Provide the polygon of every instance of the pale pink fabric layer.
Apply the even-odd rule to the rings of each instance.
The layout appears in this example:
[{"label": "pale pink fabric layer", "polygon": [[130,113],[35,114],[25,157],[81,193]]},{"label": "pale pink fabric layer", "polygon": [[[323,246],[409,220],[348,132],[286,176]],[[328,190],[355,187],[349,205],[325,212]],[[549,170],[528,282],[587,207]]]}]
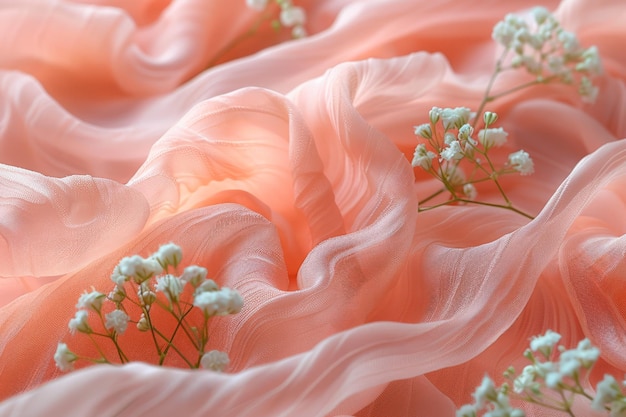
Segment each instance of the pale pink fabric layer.
[{"label": "pale pink fabric layer", "polygon": [[[424,122],[430,106],[477,106],[498,53],[489,39],[490,27],[507,12],[527,7],[526,2],[483,1],[468,9],[458,1],[302,1],[310,16],[310,39],[273,46],[268,33],[247,47],[264,51],[237,59],[253,51],[245,48],[222,58],[230,61],[202,72],[222,46],[208,41],[220,34],[223,43],[250,26],[254,16],[243,7],[203,1],[57,2],[0,2],[0,20],[41,30],[0,38],[3,120],[0,179],[0,286],[0,399],[0,416],[48,415],[153,416],[187,415],[278,416],[452,416],[457,405],[471,401],[470,393],[486,372],[496,377],[512,363],[519,367],[529,337],[550,328],[562,332],[566,346],[588,336],[605,353],[592,382],[609,370],[618,376],[626,372],[624,254],[626,162],[626,127],[623,120],[625,59],[617,45],[626,37],[620,0],[551,2],[566,26],[579,32],[582,43],[598,45],[606,64],[599,101],[592,107],[580,106],[576,93],[563,86],[529,90],[494,104],[512,138],[499,157],[521,147],[534,155],[536,174],[504,181],[509,196],[521,208],[539,216],[531,222],[509,211],[472,206],[443,208],[417,214],[417,201],[436,186],[408,164],[415,144],[411,126]],[[211,348],[228,351],[232,361],[228,374],[160,368],[138,363],[120,367],[94,366],[61,377],[51,358],[60,339],[77,351],[90,349],[87,338],[69,335],[67,325],[80,292],[93,286],[106,292],[112,285],[108,275],[123,255],[148,254],[169,240],[182,245],[186,263],[202,264],[219,284],[239,289],[247,303],[240,314],[210,323]],[[524,76],[510,74],[495,87],[515,86]],[[127,345],[131,356],[142,358],[143,345]],[[482,190],[484,199],[497,200],[494,191]],[[529,408],[528,415],[549,415]]]}]

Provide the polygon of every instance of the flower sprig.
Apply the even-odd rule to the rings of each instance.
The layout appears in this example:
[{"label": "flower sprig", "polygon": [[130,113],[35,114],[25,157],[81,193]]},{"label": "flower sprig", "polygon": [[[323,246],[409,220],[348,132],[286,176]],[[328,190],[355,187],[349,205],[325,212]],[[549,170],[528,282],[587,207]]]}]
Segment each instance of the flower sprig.
[{"label": "flower sprig", "polygon": [[[529,218],[533,217],[514,207],[501,186],[499,177],[508,174],[530,175],[534,170],[534,164],[528,153],[522,150],[510,154],[506,163],[498,166],[490,156],[489,151],[506,143],[508,134],[500,127],[493,127],[498,118],[495,112],[485,112],[483,116],[484,126],[474,139],[474,128],[469,121],[476,116],[466,107],[444,109],[433,107],[429,113],[429,123],[416,126],[414,133],[423,141],[416,147],[412,162],[413,167],[420,167],[437,179],[443,184],[443,188],[420,201],[420,210],[427,210],[454,203],[470,203],[505,208],[516,212]],[[504,199],[504,204],[477,201],[478,193],[474,184],[493,181]],[[443,202],[430,206],[423,205],[446,191],[449,193],[449,198]],[[464,166],[471,169],[470,173],[466,174]]]},{"label": "flower sprig", "polygon": [[536,405],[553,410],[561,411],[571,417],[575,417],[573,406],[576,397],[583,397],[590,401],[592,409],[607,412],[612,417],[626,417],[626,396],[624,392],[626,381],[619,383],[612,375],[607,375],[598,383],[594,394],[585,390],[581,382],[585,380],[589,372],[600,356],[600,350],[587,339],[580,341],[576,348],[568,349],[558,344],[562,335],[549,330],[543,335],[534,337],[524,355],[530,362],[518,375],[514,368],[510,366],[503,375],[507,381],[498,388],[490,377],[485,376],[481,384],[474,393],[474,403],[463,405],[456,413],[456,417],[476,417],[480,415],[491,417],[499,416],[508,417],[524,417],[523,410],[509,406],[511,399]]},{"label": "flower sprig", "polygon": [[[93,343],[100,356],[95,358],[82,356],[70,350],[66,343],[59,343],[54,358],[57,367],[63,371],[73,370],[75,361],[80,359],[95,363],[128,363],[131,359],[122,346],[119,339],[129,328],[129,323],[133,323],[136,331],[149,333],[158,358],[157,365],[163,365],[168,355],[174,354],[181,358],[190,368],[202,368],[223,371],[229,363],[228,354],[216,350],[206,351],[208,340],[208,322],[212,317],[237,313],[243,308],[243,299],[236,290],[218,286],[216,282],[207,278],[207,269],[194,265],[186,267],[180,276],[174,274],[183,258],[180,246],[170,243],[161,246],[156,253],[147,258],[136,255],[123,258],[114,269],[111,278],[116,287],[107,295],[94,289],[81,295],[76,306],[76,315],[69,321],[68,326],[71,334],[80,333],[86,335]],[[182,352],[188,351],[175,343],[180,333],[196,354],[193,358]],[[117,358],[113,359],[105,354],[99,342],[112,343],[117,353]],[[156,309],[164,310],[171,319],[169,323],[157,323]]]},{"label": "flower sprig", "polygon": [[[414,132],[420,141],[415,149],[412,166],[422,168],[442,183],[442,188],[421,200],[419,210],[423,211],[451,204],[477,204],[503,208],[533,219],[531,215],[514,207],[499,180],[502,175],[517,173],[524,175],[533,174],[534,164],[529,154],[522,149],[508,155],[508,161],[497,163],[489,154],[489,149],[502,146],[507,140],[508,133],[501,127],[493,127],[498,117],[496,113],[485,111],[486,104],[514,92],[540,84],[561,83],[575,86],[584,101],[593,102],[598,94],[598,88],[592,84],[593,78],[603,72],[597,47],[582,48],[574,34],[563,29],[555,17],[542,7],[537,7],[532,10],[533,21],[529,23],[519,16],[510,14],[494,26],[492,38],[504,47],[501,57],[497,61],[477,111],[473,112],[467,107],[441,109],[433,106],[429,114],[429,122],[416,126]],[[492,93],[492,89],[498,76],[505,71],[524,69],[531,76],[530,80],[503,91]],[[477,200],[478,194],[474,184],[488,181],[493,182],[503,200],[502,204]],[[429,206],[424,204],[447,192],[449,197]],[[473,135],[481,120],[485,123],[475,139]],[[469,167],[471,173],[467,176],[464,170]]]},{"label": "flower sprig", "polygon": [[225,55],[232,50],[248,39],[256,35],[264,24],[269,24],[272,29],[277,33],[285,29],[290,30],[291,39],[299,39],[307,36],[307,32],[305,27],[307,18],[306,12],[304,8],[294,4],[293,0],[245,0],[246,6],[251,10],[258,13],[258,17],[247,31],[232,40],[216,53],[207,65],[207,68],[211,68],[222,60]]},{"label": "flower sprig", "polygon": [[[291,29],[292,38],[301,38],[308,35],[304,26],[306,22],[306,12],[302,7],[296,6],[293,4],[292,0],[273,0],[278,5],[280,10],[278,18],[271,18],[271,25],[275,30],[279,30],[284,27]],[[246,5],[250,8],[256,11],[261,12],[265,11],[268,7],[269,0],[246,0]],[[264,15],[263,20],[267,19],[269,17]]]}]

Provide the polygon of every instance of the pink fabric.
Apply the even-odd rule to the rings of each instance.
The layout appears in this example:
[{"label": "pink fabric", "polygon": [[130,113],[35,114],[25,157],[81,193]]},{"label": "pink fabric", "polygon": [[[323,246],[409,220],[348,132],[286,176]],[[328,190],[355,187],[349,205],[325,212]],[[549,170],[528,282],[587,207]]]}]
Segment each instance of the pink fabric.
[{"label": "pink fabric", "polygon": [[[470,394],[486,372],[497,378],[508,365],[523,366],[522,354],[531,336],[552,329],[561,332],[568,347],[586,336],[604,352],[590,383],[609,371],[620,377],[626,370],[626,292],[625,277],[626,125],[624,121],[626,62],[621,46],[626,38],[622,0],[568,0],[547,2],[566,27],[577,32],[583,45],[597,44],[606,66],[596,105],[581,105],[575,91],[561,85],[530,89],[493,103],[512,139],[499,157],[522,147],[534,157],[536,174],[504,180],[508,195],[520,208],[538,216],[533,222],[509,211],[476,206],[448,207],[417,214],[417,201],[436,185],[409,165],[416,142],[411,126],[424,122],[430,107],[478,106],[498,52],[490,38],[491,26],[508,12],[526,10],[527,1],[476,0],[471,7],[461,0],[313,0],[297,2],[307,8],[309,38],[283,43],[268,30],[223,56],[221,49],[253,24],[254,14],[242,2],[183,0],[99,1],[0,0],[0,104],[2,112],[0,143],[0,375],[0,416],[171,416],[452,416],[457,406],[471,401]],[[228,351],[232,362],[227,374],[187,370],[136,363],[120,367],[93,366],[62,376],[51,359],[58,341],[65,340],[76,352],[90,349],[87,337],[70,335],[67,326],[80,292],[93,286],[107,292],[112,286],[109,275],[120,258],[132,254],[147,255],[169,240],[183,246],[184,263],[202,264],[219,284],[240,290],[246,302],[242,313],[210,322],[210,348]],[[144,350],[140,335],[124,335],[131,356],[141,359]],[[495,88],[517,85],[523,74],[503,76]],[[547,416],[546,410],[528,409],[528,416]],[[480,189],[484,199],[497,199],[492,191]],[[588,404],[580,403],[580,413],[589,413]]]}]

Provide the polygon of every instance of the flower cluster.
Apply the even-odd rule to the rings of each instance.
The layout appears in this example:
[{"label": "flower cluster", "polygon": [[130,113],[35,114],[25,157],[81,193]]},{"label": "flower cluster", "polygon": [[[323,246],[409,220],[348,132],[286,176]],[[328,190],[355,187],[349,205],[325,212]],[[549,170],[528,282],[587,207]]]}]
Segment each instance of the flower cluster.
[{"label": "flower cluster", "polygon": [[527,23],[522,17],[512,14],[508,15],[493,28],[492,38],[505,47],[505,54],[513,53],[510,63],[512,68],[524,68],[535,77],[535,81],[543,83],[555,80],[568,84],[576,85],[580,94],[585,101],[593,102],[597,96],[598,90],[592,83],[592,78],[603,73],[597,47],[593,46],[586,48],[581,47],[575,34],[562,28],[559,23],[549,11],[542,7],[537,7],[532,10],[533,22]]},{"label": "flower cluster", "polygon": [[[441,190],[420,202],[423,211],[445,204],[462,203],[486,204],[476,200],[478,194],[474,184],[487,181],[493,181],[502,190],[497,179],[502,175],[516,173],[523,175],[533,174],[534,168],[533,162],[528,153],[522,150],[510,154],[507,162],[497,167],[488,154],[491,149],[504,145],[507,141],[508,133],[500,127],[492,127],[499,117],[493,112],[485,112],[482,117],[485,126],[474,137],[475,127],[469,122],[476,117],[467,107],[441,109],[434,106],[429,113],[429,122],[415,127],[414,132],[420,141],[415,150],[412,162],[413,167],[421,167],[444,184]],[[449,192],[449,197],[445,202],[425,208],[423,204],[445,191]],[[506,196],[502,191],[505,204],[500,206],[515,210]],[[463,168],[463,164],[471,167],[471,172],[468,176]]]},{"label": "flower cluster", "polygon": [[[445,205],[464,203],[470,203],[505,208],[532,219],[532,216],[514,207],[507,196],[498,179],[502,175],[516,172],[526,176],[534,172],[534,164],[529,154],[523,150],[509,154],[507,162],[496,166],[488,153],[491,148],[503,146],[507,141],[508,134],[500,127],[492,127],[497,119],[496,113],[484,111],[487,104],[501,97],[534,85],[559,82],[576,85],[584,101],[594,101],[599,90],[592,83],[592,78],[602,72],[602,67],[596,46],[583,49],[574,34],[563,29],[553,15],[544,8],[533,8],[534,26],[529,25],[522,17],[512,14],[508,15],[494,27],[492,37],[504,47],[503,56],[498,60],[477,112],[473,113],[466,107],[440,109],[434,106],[429,114],[429,122],[415,127],[414,133],[420,138],[412,160],[413,167],[419,167],[431,174],[443,184],[442,188],[420,201],[420,211],[428,210]],[[498,75],[506,70],[524,68],[534,77],[531,81],[523,83],[507,90],[492,94],[491,90]],[[475,184],[491,180],[504,200],[503,204],[477,200],[478,193]],[[446,191],[450,196],[445,200],[436,202],[429,206],[423,205]],[[473,137],[474,132],[481,115],[485,126]],[[462,162],[472,170],[469,176],[463,171]],[[514,55],[508,66],[503,65],[512,51]]]},{"label": "flower cluster", "polygon": [[[307,35],[306,30],[304,26],[306,22],[306,11],[301,7],[295,6],[291,0],[275,0],[275,3],[280,7],[280,12],[278,20],[273,20],[272,25],[277,29],[281,27],[291,28],[292,38],[301,38]],[[246,0],[246,5],[253,10],[260,12],[264,11],[268,6],[268,0]]]},{"label": "flower cluster", "polygon": [[584,389],[581,383],[600,356],[600,351],[586,339],[579,342],[576,348],[570,349],[557,345],[562,337],[557,333],[549,330],[543,335],[534,337],[524,355],[530,362],[518,376],[513,366],[506,370],[504,377],[509,381],[498,388],[489,377],[485,376],[481,384],[474,393],[475,402],[461,407],[457,412],[457,417],[476,417],[480,411],[484,411],[484,416],[501,416],[520,417],[524,416],[523,410],[509,407],[510,396],[512,395],[518,400],[534,404],[554,410],[560,410],[574,417],[573,403],[576,396],[582,396],[591,401],[591,407],[596,410],[609,412],[611,417],[626,416],[626,397],[623,390],[626,382],[618,383],[612,375],[605,375],[603,380],[597,384],[595,397]]},{"label": "flower cluster", "polygon": [[[81,295],[76,306],[78,311],[68,324],[71,334],[80,333],[87,335],[94,344],[101,356],[97,358],[83,357],[71,351],[65,343],[59,343],[54,357],[57,367],[63,371],[70,371],[79,358],[96,363],[114,363],[113,359],[106,357],[97,340],[107,340],[115,346],[120,364],[130,360],[119,342],[119,337],[128,331],[130,322],[134,324],[138,332],[150,332],[158,358],[158,364],[162,366],[169,353],[173,352],[183,359],[190,368],[202,368],[220,371],[225,369],[229,361],[226,353],[213,350],[205,353],[208,337],[207,323],[211,317],[238,313],[243,308],[243,299],[237,291],[226,287],[220,288],[215,281],[207,278],[207,270],[199,266],[189,266],[178,276],[173,273],[178,267],[182,259],[182,251],[179,246],[171,243],[161,246],[156,253],[147,258],[136,255],[123,258],[114,269],[111,278],[116,287],[107,295],[95,290]],[[178,333],[184,335],[197,354],[197,358],[188,358],[174,342]],[[163,310],[174,320],[174,325],[161,328],[155,321],[155,307]],[[192,310],[196,310],[202,325],[197,327],[192,321]],[[90,323],[90,314],[97,316],[95,323]]]}]

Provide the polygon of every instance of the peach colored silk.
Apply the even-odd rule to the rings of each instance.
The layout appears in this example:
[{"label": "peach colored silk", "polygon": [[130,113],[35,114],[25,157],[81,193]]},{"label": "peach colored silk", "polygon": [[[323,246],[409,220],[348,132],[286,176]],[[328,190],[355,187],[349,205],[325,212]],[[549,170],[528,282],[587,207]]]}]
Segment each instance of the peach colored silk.
[{"label": "peach colored silk", "polygon": [[[416,142],[411,126],[425,122],[430,107],[478,106],[499,51],[490,39],[490,28],[509,11],[527,11],[528,2],[387,0],[314,0],[297,2],[307,8],[309,38],[283,43],[267,30],[222,54],[223,48],[253,25],[255,14],[241,2],[177,0],[0,1],[0,105],[3,111],[0,138],[0,395],[0,416],[306,416],[453,416],[486,373],[497,378],[509,365],[524,366],[523,352],[531,336],[552,329],[561,332],[568,347],[587,336],[604,352],[589,385],[609,371],[620,377],[626,370],[626,266],[623,255],[626,250],[626,125],[624,121],[626,60],[620,46],[626,39],[622,0],[566,0],[547,4],[584,45],[597,44],[606,66],[597,103],[582,106],[575,91],[562,85],[525,90],[493,104],[511,138],[498,157],[523,147],[534,157],[535,175],[505,179],[507,194],[518,207],[537,216],[532,222],[510,211],[478,206],[444,207],[418,214],[418,202],[437,185],[409,165]],[[184,370],[174,358],[165,368],[137,362],[122,366],[88,366],[63,376],[51,360],[58,341],[66,341],[75,352],[93,349],[84,335],[70,335],[67,325],[80,293],[93,287],[106,292],[114,286],[109,277],[120,258],[133,254],[147,255],[170,240],[182,246],[185,264],[201,264],[220,285],[238,289],[246,301],[240,314],[211,321],[209,348],[227,351],[232,361],[227,373]],[[120,340],[129,355],[138,360],[154,360],[132,328]],[[524,74],[508,74],[495,84],[503,90],[524,81]],[[481,188],[481,198],[497,202],[495,191]],[[582,401],[577,412],[588,415],[590,406]],[[528,416],[552,415],[529,407]]]}]

